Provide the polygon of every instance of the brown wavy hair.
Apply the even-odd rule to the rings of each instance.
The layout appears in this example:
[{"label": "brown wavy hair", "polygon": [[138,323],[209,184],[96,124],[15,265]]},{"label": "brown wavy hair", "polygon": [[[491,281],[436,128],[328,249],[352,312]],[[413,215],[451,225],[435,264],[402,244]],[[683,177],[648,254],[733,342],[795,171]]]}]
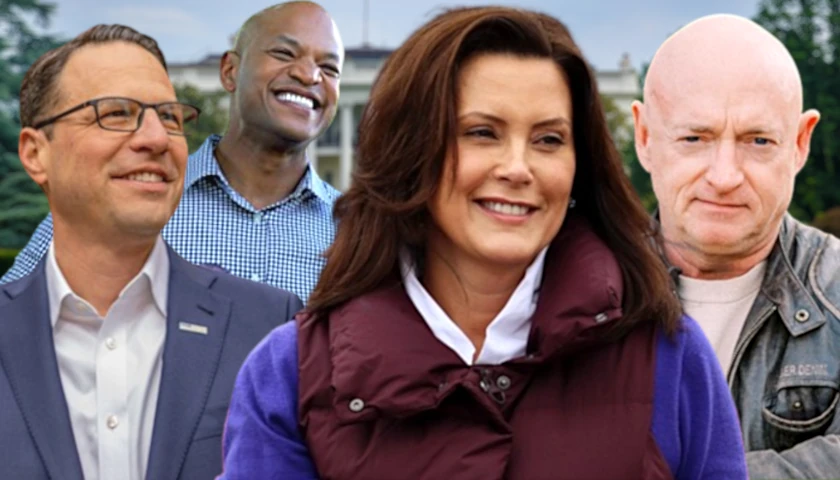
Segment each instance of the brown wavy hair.
[{"label": "brown wavy hair", "polygon": [[624,316],[616,327],[623,332],[639,321],[656,321],[673,332],[682,311],[656,247],[661,240],[624,171],[622,160],[609,133],[593,73],[564,24],[545,14],[502,6],[448,9],[417,30],[388,58],[374,84],[360,122],[357,161],[348,191],[336,201],[334,212],[338,225],[335,241],[326,253],[327,263],[308,302],[307,312],[321,318],[343,303],[374,290],[400,282],[398,259],[402,248],[423,253],[431,221],[427,205],[441,182],[443,171],[445,154],[455,146],[459,71],[468,59],[480,54],[503,54],[552,59],[566,75],[572,97],[576,172],[572,191],[578,215],[582,214],[616,255],[624,276]]}]

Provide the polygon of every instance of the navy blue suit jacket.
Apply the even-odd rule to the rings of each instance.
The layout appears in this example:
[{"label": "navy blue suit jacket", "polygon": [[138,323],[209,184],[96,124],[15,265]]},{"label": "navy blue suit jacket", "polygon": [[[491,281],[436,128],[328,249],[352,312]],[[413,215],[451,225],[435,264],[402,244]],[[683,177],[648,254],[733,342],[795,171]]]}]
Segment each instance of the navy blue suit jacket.
[{"label": "navy blue suit jacket", "polygon": [[[221,439],[228,406],[237,373],[247,355],[258,342],[275,327],[291,318],[303,305],[294,294],[189,263],[169,249],[170,266],[166,339],[163,351],[162,374],[147,475],[147,480],[209,480],[222,472]],[[45,268],[43,261],[31,275],[0,287],[0,479],[55,480],[82,480],[82,473],[58,369],[50,322]],[[208,329],[206,335],[179,329],[179,322],[203,325]]]}]

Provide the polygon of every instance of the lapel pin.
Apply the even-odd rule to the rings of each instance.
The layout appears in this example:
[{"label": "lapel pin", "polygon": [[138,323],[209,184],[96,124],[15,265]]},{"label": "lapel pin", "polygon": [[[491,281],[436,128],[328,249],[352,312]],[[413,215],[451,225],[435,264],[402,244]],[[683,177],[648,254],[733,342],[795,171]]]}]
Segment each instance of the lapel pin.
[{"label": "lapel pin", "polygon": [[205,335],[209,334],[208,333],[208,326],[201,325],[185,322],[179,322],[178,326],[180,330],[187,332]]}]

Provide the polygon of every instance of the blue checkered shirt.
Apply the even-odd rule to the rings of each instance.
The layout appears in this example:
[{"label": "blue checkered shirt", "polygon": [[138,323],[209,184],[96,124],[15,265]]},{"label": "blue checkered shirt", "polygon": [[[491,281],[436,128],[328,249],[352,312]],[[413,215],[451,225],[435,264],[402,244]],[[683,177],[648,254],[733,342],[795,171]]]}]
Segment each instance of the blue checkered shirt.
[{"label": "blue checkered shirt", "polygon": [[[325,263],[322,253],[332,243],[335,233],[335,224],[332,218],[332,206],[339,192],[321,179],[310,166],[292,194],[275,204],[259,210],[232,188],[219,166],[213,153],[220,137],[212,134],[189,158],[186,172],[184,193],[180,204],[161,234],[173,249],[188,261],[220,267],[235,275],[291,291],[305,302],[314,286]],[[47,252],[52,238],[52,217],[48,216],[38,227],[29,242],[17,257],[12,267],[0,281],[4,283],[23,277],[32,271]]]}]

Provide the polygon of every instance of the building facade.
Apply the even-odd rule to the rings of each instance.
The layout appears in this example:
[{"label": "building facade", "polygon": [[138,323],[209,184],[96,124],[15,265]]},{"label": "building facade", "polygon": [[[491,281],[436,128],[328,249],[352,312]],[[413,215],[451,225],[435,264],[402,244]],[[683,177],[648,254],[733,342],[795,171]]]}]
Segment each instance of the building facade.
[{"label": "building facade", "polygon": [[[310,146],[310,159],[321,177],[341,191],[349,185],[353,162],[353,154],[359,120],[374,80],[383,62],[392,50],[365,47],[347,49],[344,67],[342,71],[338,110],[335,119],[325,134]],[[631,104],[640,94],[639,76],[625,54],[616,70],[597,70],[596,76],[600,92],[614,101],[619,110],[629,117]],[[219,77],[219,63],[222,55],[209,55],[199,62],[170,64],[169,69],[170,76],[174,84],[190,84],[203,91],[217,91],[222,89]]]}]

